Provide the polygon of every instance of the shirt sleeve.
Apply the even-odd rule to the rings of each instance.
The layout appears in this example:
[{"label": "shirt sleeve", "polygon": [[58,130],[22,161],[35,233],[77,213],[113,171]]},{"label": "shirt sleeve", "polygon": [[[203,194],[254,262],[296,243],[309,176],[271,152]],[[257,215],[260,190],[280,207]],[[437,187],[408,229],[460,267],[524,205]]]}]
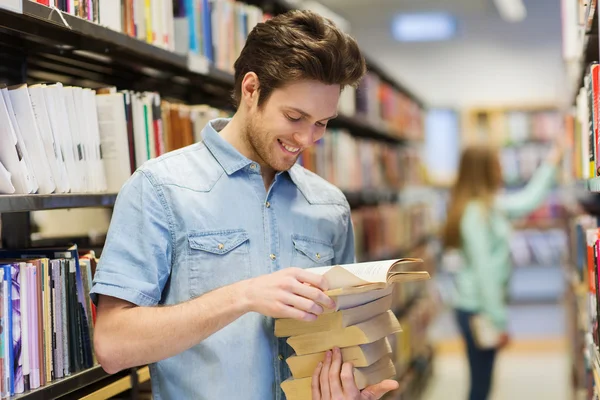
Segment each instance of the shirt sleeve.
[{"label": "shirt sleeve", "polygon": [[342,221],[341,228],[341,234],[335,245],[334,252],[335,257],[334,260],[334,264],[351,264],[356,262],[355,249],[353,224],[351,217],[350,207],[347,205]]},{"label": "shirt sleeve", "polygon": [[557,171],[557,167],[549,164],[543,164],[535,173],[524,189],[514,193],[500,195],[497,202],[497,207],[509,217],[517,218],[534,211],[542,202],[548,194],[553,185]]},{"label": "shirt sleeve", "polygon": [[471,202],[465,209],[461,222],[462,247],[470,264],[474,270],[475,284],[481,297],[481,312],[489,317],[499,330],[506,330],[507,320],[507,311],[504,303],[503,286],[500,280],[499,267],[492,257],[492,246],[491,233],[487,222],[488,216],[481,204]]},{"label": "shirt sleeve", "polygon": [[160,187],[155,185],[149,172],[138,169],[121,189],[117,198],[107,237],[93,281],[90,296],[95,305],[99,294],[116,297],[140,306],[154,306],[160,302],[163,288],[170,274],[171,267],[172,239],[165,198]]}]

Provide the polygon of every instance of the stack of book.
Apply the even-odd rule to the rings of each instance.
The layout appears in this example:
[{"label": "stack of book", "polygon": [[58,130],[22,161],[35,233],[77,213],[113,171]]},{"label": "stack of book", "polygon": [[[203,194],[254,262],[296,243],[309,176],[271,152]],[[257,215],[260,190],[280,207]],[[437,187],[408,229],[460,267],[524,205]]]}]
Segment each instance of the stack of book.
[{"label": "stack of book", "polygon": [[319,363],[325,359],[326,352],[336,347],[341,350],[342,361],[353,363],[355,383],[359,389],[396,377],[396,372],[390,342],[402,330],[397,318],[392,311],[393,283],[429,279],[429,274],[424,271],[408,270],[424,261],[417,259],[401,259],[328,267],[313,268],[309,271],[323,275],[331,288],[325,293],[334,300],[336,305],[335,309],[326,309],[315,321],[309,322],[290,319],[276,319],[275,324],[275,337],[288,337],[287,342],[295,352],[286,361],[293,376],[280,384],[288,400],[311,398],[311,384],[312,376]]}]

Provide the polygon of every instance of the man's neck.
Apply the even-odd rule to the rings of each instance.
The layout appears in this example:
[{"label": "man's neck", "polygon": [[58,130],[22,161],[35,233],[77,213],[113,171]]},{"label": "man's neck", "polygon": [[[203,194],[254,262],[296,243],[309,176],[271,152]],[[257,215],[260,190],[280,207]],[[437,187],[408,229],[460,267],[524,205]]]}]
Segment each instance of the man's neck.
[{"label": "man's neck", "polygon": [[245,126],[244,117],[236,113],[229,122],[220,132],[220,136],[235,148],[244,156],[260,165],[263,179],[266,190],[268,190],[274,179],[275,175],[275,171],[262,160],[256,153],[248,141],[243,135],[245,135]]}]

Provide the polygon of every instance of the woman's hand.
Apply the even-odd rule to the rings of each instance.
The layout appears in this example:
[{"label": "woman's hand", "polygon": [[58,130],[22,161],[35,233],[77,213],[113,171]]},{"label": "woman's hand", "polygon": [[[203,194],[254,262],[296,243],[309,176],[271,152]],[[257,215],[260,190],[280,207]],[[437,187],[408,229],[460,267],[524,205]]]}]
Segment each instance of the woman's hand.
[{"label": "woman's hand", "polygon": [[376,400],[380,398],[389,391],[396,390],[399,386],[398,382],[391,380],[385,380],[377,384],[369,386],[361,391],[357,387],[354,378],[352,363],[344,363],[342,366],[342,358],[340,348],[334,348],[333,352],[327,351],[325,359],[315,370],[312,379],[312,400]]}]

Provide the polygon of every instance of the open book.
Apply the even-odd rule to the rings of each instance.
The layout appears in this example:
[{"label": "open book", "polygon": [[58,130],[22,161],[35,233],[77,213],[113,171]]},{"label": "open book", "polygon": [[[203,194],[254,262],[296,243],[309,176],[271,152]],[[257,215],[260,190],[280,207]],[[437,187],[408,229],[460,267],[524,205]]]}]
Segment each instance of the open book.
[{"label": "open book", "polygon": [[429,273],[425,271],[410,271],[409,269],[423,263],[423,260],[414,258],[402,258],[404,259],[389,260],[322,267],[310,268],[306,270],[321,275],[325,277],[329,285],[329,290],[325,293],[329,296],[337,296],[363,292],[385,288],[394,283],[426,280],[430,278]]}]

